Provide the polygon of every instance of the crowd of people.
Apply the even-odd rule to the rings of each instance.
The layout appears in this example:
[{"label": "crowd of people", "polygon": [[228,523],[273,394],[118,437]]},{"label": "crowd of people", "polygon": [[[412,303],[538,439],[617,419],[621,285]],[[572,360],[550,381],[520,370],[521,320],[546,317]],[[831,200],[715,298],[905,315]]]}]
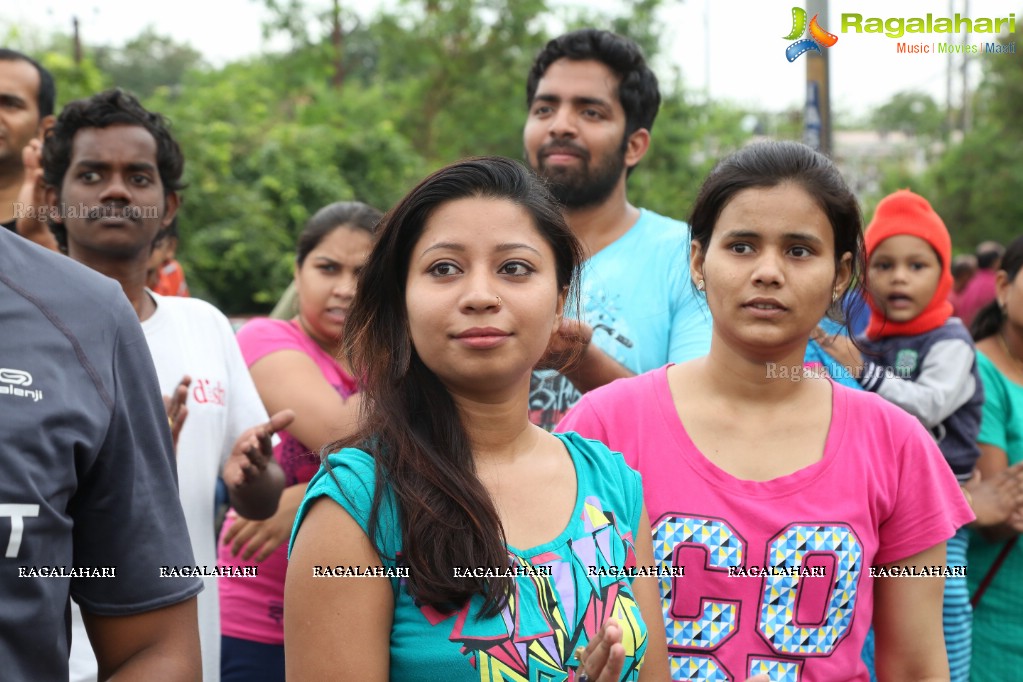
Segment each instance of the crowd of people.
[{"label": "crowd of people", "polygon": [[[720,160],[704,181],[685,223],[630,204],[627,179],[649,149],[660,99],[656,78],[633,41],[606,31],[583,29],[557,37],[540,50],[526,79],[523,163],[495,156],[459,160],[429,175],[386,212],[352,200],[317,209],[296,241],[293,283],[271,317],[252,319],[237,331],[213,305],[191,297],[176,255],[185,159],[165,119],[119,88],[54,109],[55,83],[43,67],[24,54],[0,48],[0,426],[6,475],[0,481],[0,527],[9,533],[1,571],[0,662],[8,679],[315,680],[871,680],[1008,680],[1023,666],[1023,549],[1023,237],[954,258],[950,231],[925,197],[905,189],[883,198],[864,229],[858,201],[830,159],[795,142],[756,142]],[[216,515],[218,485],[226,492],[227,516]]]}]

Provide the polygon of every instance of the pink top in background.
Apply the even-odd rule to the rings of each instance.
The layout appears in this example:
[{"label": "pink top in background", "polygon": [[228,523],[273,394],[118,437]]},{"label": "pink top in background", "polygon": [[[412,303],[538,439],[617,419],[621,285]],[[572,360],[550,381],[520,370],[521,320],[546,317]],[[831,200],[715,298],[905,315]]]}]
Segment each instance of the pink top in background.
[{"label": "pink top in background", "polygon": [[953,302],[956,314],[969,329],[973,319],[980,310],[995,299],[996,295],[995,286],[996,272],[991,270],[978,269]]},{"label": "pink top in background", "polygon": [[[258,564],[258,577],[219,578],[222,635],[270,644],[283,644],[283,593],[287,562],[287,540],[265,561]],[[316,364],[329,384],[344,398],[357,391],[355,380],[325,351],[303,332],[298,322],[261,318],[252,320],[238,331],[237,340],[248,367],[270,353],[285,350],[296,350],[309,356]],[[282,431],[274,453],[286,476],[285,487],[308,482],[320,467],[319,453],[313,452],[286,431]],[[256,562],[231,556],[229,547],[218,542],[218,566],[252,566]],[[229,515],[221,531],[221,539],[234,523]]]}]

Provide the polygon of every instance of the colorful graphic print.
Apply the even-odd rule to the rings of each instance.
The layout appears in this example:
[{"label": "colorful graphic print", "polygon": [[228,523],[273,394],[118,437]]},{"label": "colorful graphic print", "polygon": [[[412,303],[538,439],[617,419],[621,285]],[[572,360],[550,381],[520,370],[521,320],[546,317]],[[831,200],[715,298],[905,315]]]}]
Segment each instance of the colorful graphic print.
[{"label": "colorful graphic print", "polygon": [[[528,567],[550,566],[550,576],[517,577],[515,591],[500,616],[503,626],[495,629],[491,620],[477,621],[474,601],[458,612],[449,640],[459,644],[463,653],[478,671],[480,682],[569,682],[575,679],[575,648],[586,645],[607,618],[613,617],[622,625],[626,662],[620,680],[636,681],[646,646],[646,630],[628,580],[620,576],[600,575],[602,569],[636,567],[633,532],[622,532],[613,513],[603,511],[599,498],[586,497],[581,516],[583,532],[557,549],[526,559],[510,554],[510,565]],[[432,609],[420,607],[427,619],[436,624],[448,616]]]},{"label": "colorful graphic print", "polygon": [[[664,514],[653,527],[654,560],[663,568],[675,566],[681,548],[697,549],[704,558],[702,566],[686,566],[686,578],[663,577],[658,579],[668,639],[672,681],[727,682],[765,672],[774,680],[800,682],[806,658],[830,656],[851,629],[859,580],[863,570],[863,546],[851,528],[845,524],[792,523],[779,531],[767,546],[765,565],[785,570],[812,563],[811,558],[828,557],[831,570],[827,573],[830,581],[820,622],[809,624],[798,621],[801,578],[790,574],[767,575],[761,579],[760,604],[744,604],[759,609],[758,628],[762,639],[777,656],[749,655],[742,675],[725,669],[715,653],[737,634],[744,601],[733,598],[725,577],[729,568],[740,568],[751,558],[747,542],[726,520],[681,514]],[[698,570],[706,571],[702,589],[717,589],[717,594],[700,594],[698,612],[687,614],[681,606],[676,581],[693,580]]]}]

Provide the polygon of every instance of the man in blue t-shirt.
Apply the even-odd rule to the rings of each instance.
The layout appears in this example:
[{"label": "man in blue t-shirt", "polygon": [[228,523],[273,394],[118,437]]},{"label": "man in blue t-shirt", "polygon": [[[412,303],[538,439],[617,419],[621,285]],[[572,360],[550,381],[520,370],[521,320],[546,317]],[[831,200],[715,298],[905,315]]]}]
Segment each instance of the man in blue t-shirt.
[{"label": "man in blue t-shirt", "polygon": [[523,134],[526,159],[532,168],[549,182],[564,211],[569,226],[582,243],[587,258],[580,283],[581,320],[567,320],[550,352],[552,367],[573,344],[584,343],[582,355],[574,365],[560,373],[549,368],[534,371],[530,400],[531,420],[551,429],[584,392],[621,378],[704,355],[710,348],[710,313],[697,297],[689,275],[689,226],[630,204],[625,193],[627,176],[646,154],[660,101],[657,81],[635,42],[607,31],[584,29],[555,38],[538,54],[527,80],[528,113]]}]

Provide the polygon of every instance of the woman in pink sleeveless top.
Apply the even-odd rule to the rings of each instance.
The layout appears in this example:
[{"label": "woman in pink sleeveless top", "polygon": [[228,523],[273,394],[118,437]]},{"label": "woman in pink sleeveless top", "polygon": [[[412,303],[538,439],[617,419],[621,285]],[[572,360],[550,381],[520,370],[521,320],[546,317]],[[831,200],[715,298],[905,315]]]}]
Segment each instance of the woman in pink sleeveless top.
[{"label": "woman in pink sleeveless top", "polygon": [[295,277],[299,313],[292,320],[253,319],[237,333],[238,342],[264,404],[271,412],[288,407],[297,414],[293,423],[281,436],[274,453],[286,475],[286,486],[274,517],[261,522],[240,518],[233,509],[228,512],[218,545],[218,564],[224,566],[258,566],[256,577],[221,577],[222,681],[284,681],[283,594],[287,560],[287,541],[307,483],[319,468],[319,448],[352,432],[358,419],[359,401],[356,382],[337,358],[343,324],[355,293],[357,277],[371,248],[380,212],[359,202],[341,202],[326,206],[311,218],[298,240]]}]

